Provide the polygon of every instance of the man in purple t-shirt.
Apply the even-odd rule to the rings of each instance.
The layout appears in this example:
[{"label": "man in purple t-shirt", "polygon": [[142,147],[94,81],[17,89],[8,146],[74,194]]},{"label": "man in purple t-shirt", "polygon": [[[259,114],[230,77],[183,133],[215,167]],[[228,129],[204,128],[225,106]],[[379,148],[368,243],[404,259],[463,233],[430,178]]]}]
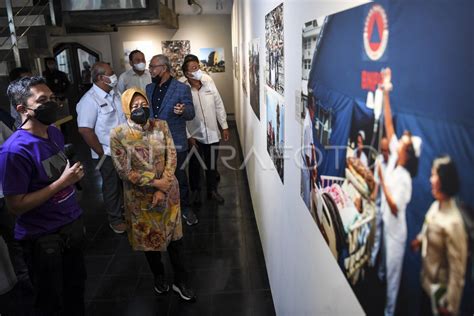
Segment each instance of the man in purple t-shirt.
[{"label": "man in purple t-shirt", "polygon": [[60,313],[71,315],[84,314],[84,281],[86,276],[82,246],[83,238],[82,212],[76,200],[74,186],[84,175],[83,166],[78,162],[71,167],[64,153],[64,141],[62,135],[58,129],[50,125],[55,122],[58,105],[53,100],[53,95],[42,77],[26,77],[13,82],[9,85],[7,93],[22,118],[22,126],[10,136],[0,149],[0,183],[9,211],[16,215],[15,236],[22,244],[29,271],[35,290],[35,312],[46,315]]}]

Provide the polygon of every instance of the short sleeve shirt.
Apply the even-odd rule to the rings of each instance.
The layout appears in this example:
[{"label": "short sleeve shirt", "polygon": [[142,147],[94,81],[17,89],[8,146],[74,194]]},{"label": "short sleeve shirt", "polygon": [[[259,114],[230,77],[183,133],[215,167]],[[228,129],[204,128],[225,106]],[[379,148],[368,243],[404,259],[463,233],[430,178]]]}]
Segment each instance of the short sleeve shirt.
[{"label": "short sleeve shirt", "polygon": [[[27,131],[19,129],[10,136],[0,149],[0,178],[1,188],[5,196],[31,193],[42,189],[57,180],[61,175],[67,163],[64,151],[64,143],[62,134],[57,128],[50,126],[47,131],[49,135],[47,139],[34,135]],[[74,186],[70,186],[57,193],[41,205],[17,217],[15,229],[15,238],[19,240],[33,238],[56,231],[61,227],[75,220],[81,215],[82,211],[76,199]]]},{"label": "short sleeve shirt", "polygon": [[[112,129],[122,124],[126,123],[126,119],[123,113],[121,103],[120,96],[113,90],[108,93],[103,90],[94,84],[92,88],[83,96],[77,105],[76,110],[78,115],[77,119],[78,127],[85,127],[93,129],[98,138],[99,141],[103,148],[105,155],[110,156],[110,133]],[[98,155],[91,149],[92,158],[97,159]]]}]

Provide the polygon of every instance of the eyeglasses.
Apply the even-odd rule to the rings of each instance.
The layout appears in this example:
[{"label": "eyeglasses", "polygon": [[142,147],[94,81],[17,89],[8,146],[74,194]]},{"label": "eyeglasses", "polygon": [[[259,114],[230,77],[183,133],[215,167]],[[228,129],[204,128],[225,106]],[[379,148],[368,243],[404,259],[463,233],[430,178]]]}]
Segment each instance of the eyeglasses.
[{"label": "eyeglasses", "polygon": [[149,68],[152,69],[158,67],[163,66],[165,66],[161,64],[159,65],[155,65],[149,64]]}]

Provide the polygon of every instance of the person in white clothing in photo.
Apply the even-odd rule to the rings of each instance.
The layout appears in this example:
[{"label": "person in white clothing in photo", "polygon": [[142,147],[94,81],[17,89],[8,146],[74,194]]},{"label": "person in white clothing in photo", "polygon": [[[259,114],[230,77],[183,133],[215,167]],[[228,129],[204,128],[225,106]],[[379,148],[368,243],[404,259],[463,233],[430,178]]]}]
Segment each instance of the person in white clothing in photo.
[{"label": "person in white clothing in photo", "polygon": [[384,242],[386,253],[386,262],[387,296],[385,310],[385,315],[388,316],[395,314],[398,293],[402,271],[407,235],[406,210],[412,196],[412,178],[417,175],[418,165],[418,158],[420,154],[421,142],[419,138],[412,136],[409,131],[405,131],[402,137],[399,140],[396,135],[392,117],[389,94],[392,88],[391,79],[391,70],[388,68],[382,71],[383,84],[379,88],[383,88],[384,100],[384,120],[386,135],[389,140],[390,158],[384,173],[379,165],[377,171],[379,178],[379,184],[383,194],[381,209],[382,209]]},{"label": "person in white clothing in photo", "polygon": [[[191,199],[194,204],[200,205],[200,173],[203,168],[206,173],[207,195],[208,199],[214,200],[220,204],[224,204],[224,199],[217,191],[217,182],[216,165],[221,134],[219,128],[219,124],[222,129],[222,136],[225,142],[229,140],[229,134],[228,125],[226,119],[226,113],[222,99],[212,79],[201,71],[198,58],[194,55],[187,55],[184,60],[182,67],[183,72],[186,78],[184,82],[190,86],[196,115],[193,120],[187,122],[188,141],[190,145],[190,149],[199,152],[200,159],[194,155],[191,156],[189,167],[189,177],[191,192]],[[205,166],[201,165],[200,160],[204,162]]]}]

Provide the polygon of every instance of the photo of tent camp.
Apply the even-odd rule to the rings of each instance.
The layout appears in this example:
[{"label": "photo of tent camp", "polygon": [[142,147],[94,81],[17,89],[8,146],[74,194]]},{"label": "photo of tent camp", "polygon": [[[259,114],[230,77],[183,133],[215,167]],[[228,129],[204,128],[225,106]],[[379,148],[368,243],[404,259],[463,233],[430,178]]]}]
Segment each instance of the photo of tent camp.
[{"label": "photo of tent camp", "polygon": [[256,116],[260,120],[260,66],[260,39],[253,39],[249,44],[249,80],[250,100],[250,104]]},{"label": "photo of tent camp", "polygon": [[267,150],[274,164],[282,183],[284,182],[284,151],[285,147],[284,128],[285,106],[284,106],[282,97],[269,88],[265,88],[265,93],[267,117]]},{"label": "photo of tent camp", "polygon": [[[474,198],[471,191],[474,186],[474,146],[466,144],[463,140],[474,134],[472,105],[474,97],[464,65],[472,64],[473,58],[465,44],[455,55],[449,48],[472,35],[472,20],[462,13],[472,7],[471,2],[462,0],[455,6],[448,3],[383,1],[363,5],[320,19],[305,23],[302,34],[302,78],[303,118],[301,163],[304,167],[301,176],[301,194],[314,222],[366,313],[370,315],[420,315],[422,309],[434,314],[449,310],[448,314],[471,315],[474,311],[474,288],[473,259],[468,255],[469,235],[473,233],[472,225]],[[444,228],[441,233],[436,218],[442,212],[449,212],[455,219],[457,229]],[[446,273],[435,281],[428,278],[426,269],[432,263],[442,267]],[[439,183],[452,181],[457,190],[448,196],[441,197]],[[430,22],[448,11],[446,25],[434,25]],[[442,33],[445,40],[441,48],[437,39],[424,35]],[[442,176],[442,169],[449,165],[453,177]],[[389,33],[396,25],[398,37]],[[421,255],[420,246],[425,248],[425,257]],[[438,242],[444,243],[442,248],[433,246]],[[449,238],[455,238],[456,243],[449,243]],[[427,12],[421,17],[415,12]],[[442,82],[433,79],[443,76]],[[413,41],[414,37],[427,40]],[[411,52],[406,54],[409,45]]]},{"label": "photo of tent camp", "polygon": [[185,56],[190,53],[191,48],[190,47],[190,40],[174,40],[172,41],[162,41],[162,53],[167,56],[170,60],[173,69],[171,74],[177,78],[184,76],[181,69]]},{"label": "photo of tent camp", "polygon": [[283,31],[284,27],[283,22],[283,3],[282,3],[265,16],[265,47],[266,51],[265,60],[265,81],[267,85],[282,95],[284,95],[284,35]]},{"label": "photo of tent camp", "polygon": [[201,69],[206,72],[214,72],[216,73],[221,72],[225,72],[225,63],[224,48],[200,48],[199,53],[199,58],[201,65]]}]

